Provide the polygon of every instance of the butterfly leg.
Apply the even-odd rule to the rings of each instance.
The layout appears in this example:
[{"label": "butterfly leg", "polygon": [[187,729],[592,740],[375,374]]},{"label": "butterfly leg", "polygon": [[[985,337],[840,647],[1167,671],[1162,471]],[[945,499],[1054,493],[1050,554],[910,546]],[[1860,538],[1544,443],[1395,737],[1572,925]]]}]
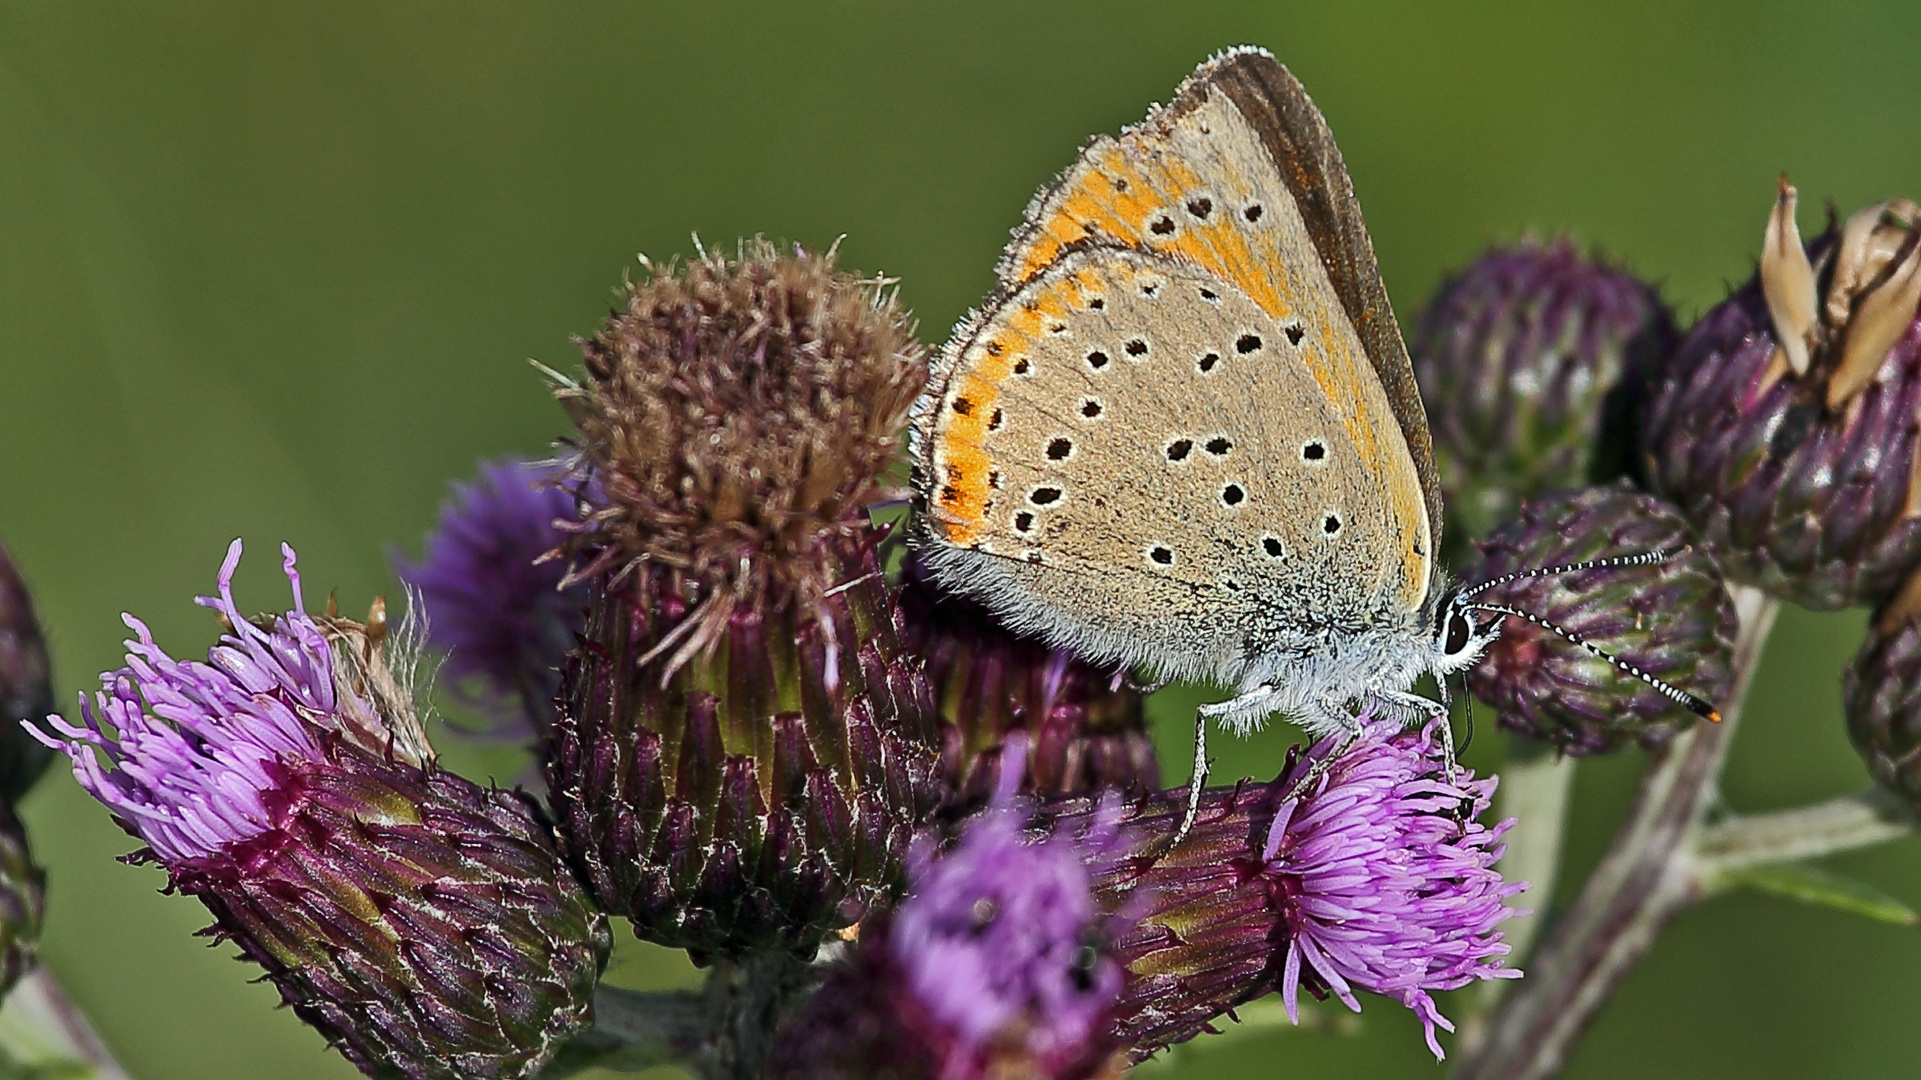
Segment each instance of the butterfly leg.
[{"label": "butterfly leg", "polygon": [[1190,782],[1186,810],[1180,826],[1168,844],[1169,849],[1176,846],[1188,835],[1197,817],[1202,793],[1210,770],[1210,765],[1206,752],[1206,739],[1209,715],[1207,706],[1197,709],[1195,731],[1195,747],[1192,776]]},{"label": "butterfly leg", "polygon": [[[1258,686],[1226,701],[1204,704],[1197,710],[1195,730],[1195,754],[1186,810],[1180,826],[1166,846],[1170,848],[1179,844],[1190,832],[1197,818],[1201,797],[1210,768],[1206,752],[1207,727],[1209,719],[1222,719],[1234,716],[1242,716],[1258,710],[1275,696],[1275,688],[1267,686]],[[1244,732],[1247,725],[1239,724],[1236,729]]]},{"label": "butterfly leg", "polygon": [[1325,702],[1319,706],[1318,711],[1323,714],[1324,725],[1343,732],[1341,740],[1332,750],[1313,762],[1306,773],[1293,787],[1288,794],[1287,799],[1298,798],[1305,794],[1360,737],[1363,733],[1359,718],[1346,708]]},{"label": "butterfly leg", "polygon": [[1126,683],[1128,689],[1143,695],[1150,694],[1159,690],[1170,684],[1174,680],[1172,675],[1162,675],[1150,680],[1139,679],[1131,672],[1127,674]]},{"label": "butterfly leg", "polygon": [[1457,782],[1459,773],[1454,739],[1446,703],[1405,691],[1382,692],[1377,699],[1388,715],[1401,719],[1406,726],[1438,720],[1443,749],[1446,778],[1450,786]]}]

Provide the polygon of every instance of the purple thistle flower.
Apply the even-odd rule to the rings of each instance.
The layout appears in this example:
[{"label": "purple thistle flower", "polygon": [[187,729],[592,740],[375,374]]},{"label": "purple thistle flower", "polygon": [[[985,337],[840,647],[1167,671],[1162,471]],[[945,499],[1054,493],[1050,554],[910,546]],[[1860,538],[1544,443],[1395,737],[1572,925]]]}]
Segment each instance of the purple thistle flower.
[{"label": "purple thistle flower", "polygon": [[1121,1045],[1110,1032],[1125,977],[1108,946],[1130,927],[1137,901],[1117,910],[1094,893],[1095,876],[1110,870],[1133,844],[1118,826],[1119,804],[1111,796],[1073,824],[1038,835],[1029,832],[1034,806],[1017,795],[1027,751],[1025,732],[1013,732],[1007,742],[997,791],[989,808],[963,824],[959,841],[942,855],[924,841],[910,855],[911,892],[892,915],[870,925],[854,958],[835,973],[784,1033],[770,1074],[783,1080],[888,1073],[909,1080],[974,1080],[991,1074],[1065,1078],[1090,1076],[1112,1062]]},{"label": "purple thistle flower", "polygon": [[485,789],[436,767],[405,684],[391,668],[382,607],[365,624],[305,612],[292,549],[282,545],[295,609],[250,622],[234,603],[230,584],[243,547],[235,540],[220,571],[218,596],[199,598],[231,626],[203,663],[171,658],[135,618],[126,667],[103,674],[103,692],[81,703],[84,727],[48,718],[65,740],[39,736],[71,758],[79,782],[149,847],[128,861],[159,861],[173,889],[199,898],[215,917],[218,932],[264,968],[287,1004],[368,1075],[443,1080],[471,1077],[530,1078],[592,1019],[591,994],[611,941],[608,926],[566,869],[539,809],[524,793]]},{"label": "purple thistle flower", "polygon": [[[1500,962],[1508,950],[1498,925],[1515,912],[1501,902],[1526,886],[1504,882],[1494,868],[1509,821],[1490,828],[1476,820],[1486,809],[1497,781],[1463,772],[1448,781],[1432,726],[1416,731],[1364,717],[1364,734],[1298,796],[1295,789],[1311,767],[1339,749],[1334,736],[1291,758],[1274,781],[1205,791],[1196,827],[1180,845],[1163,852],[1154,849],[1180,820],[1184,791],[1135,806],[1122,824],[1147,846],[1098,882],[1099,891],[1119,896],[1152,889],[1152,901],[1135,929],[1116,943],[1116,953],[1130,974],[1117,1015],[1117,1033],[1134,1045],[1137,1058],[1200,1033],[1234,1008],[1278,988],[1290,1016],[1298,1019],[1298,992],[1334,996],[1358,1012],[1357,989],[1390,996],[1416,1011],[1436,1058],[1442,1056],[1435,1029],[1453,1030],[1429,994],[1481,979],[1519,977]],[[1061,804],[1069,819],[1090,811]]]},{"label": "purple thistle flower", "polygon": [[911,894],[897,909],[887,942],[904,969],[907,985],[934,1020],[954,1035],[954,1054],[976,1056],[1009,1029],[1023,1030],[1027,1050],[1041,1060],[1077,1054],[1100,1033],[1123,984],[1122,968],[1096,948],[1108,938],[1112,919],[1091,893],[1092,875],[1112,865],[1126,847],[1116,826],[1119,811],[1110,801],[1080,834],[1031,839],[1023,835],[1031,809],[1015,799],[1026,751],[1024,733],[1015,733],[1008,740],[1000,786],[991,808],[968,823],[957,846],[940,858],[925,844],[910,859]]},{"label": "purple thistle flower", "polygon": [[[1502,901],[1526,887],[1504,882],[1494,867],[1504,849],[1498,842],[1512,821],[1491,828],[1455,816],[1465,804],[1484,811],[1498,781],[1462,775],[1451,783],[1438,770],[1433,724],[1413,732],[1383,722],[1344,753],[1303,796],[1282,802],[1268,830],[1262,853],[1265,876],[1289,934],[1279,987],[1290,1018],[1298,1021],[1297,994],[1308,971],[1351,1010],[1360,1011],[1354,987],[1395,998],[1420,1016],[1430,1051],[1443,1059],[1435,1028],[1455,1030],[1430,997],[1430,991],[1456,989],[1480,978],[1518,978],[1522,972],[1499,966],[1508,949],[1495,927],[1515,912]],[[1325,740],[1310,757],[1331,751]]]},{"label": "purple thistle flower", "polygon": [[207,662],[175,660],[156,644],[145,624],[128,613],[122,619],[138,636],[128,642],[127,666],[102,676],[104,687],[92,702],[79,698],[85,727],[74,727],[55,715],[47,720],[66,740],[53,739],[29,725],[27,731],[71,758],[76,779],[169,865],[209,854],[269,829],[272,817],[264,799],[276,786],[274,768],[291,762],[321,759],[315,728],[326,726],[337,710],[332,653],[318,626],[304,611],[293,549],[282,547],[296,608],[276,618],[270,632],[246,620],[233,601],[230,583],[243,549],[238,538],[231,545],[218,577],[219,596],[195,599],[225,616],[232,628],[209,653]]},{"label": "purple thistle flower", "polygon": [[585,584],[562,588],[566,559],[536,560],[559,547],[566,536],[555,522],[579,518],[582,497],[558,484],[564,471],[559,465],[506,460],[482,464],[474,483],[455,486],[419,563],[397,560],[397,573],[419,594],[427,615],[427,644],[447,654],[443,670],[457,700],[487,715],[506,734],[535,735],[551,728],[560,666],[584,625]]}]

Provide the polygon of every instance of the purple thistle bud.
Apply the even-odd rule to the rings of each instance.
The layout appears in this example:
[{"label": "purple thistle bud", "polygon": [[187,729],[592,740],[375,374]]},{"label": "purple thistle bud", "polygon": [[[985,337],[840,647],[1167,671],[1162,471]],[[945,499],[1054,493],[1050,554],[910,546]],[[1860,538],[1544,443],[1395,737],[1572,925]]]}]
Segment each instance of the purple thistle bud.
[{"label": "purple thistle bud", "polygon": [[[1650,486],[1683,510],[1718,556],[1728,577],[1817,610],[1883,602],[1906,583],[1905,612],[1921,608],[1921,578],[1910,574],[1921,558],[1921,442],[1915,422],[1921,399],[1921,214],[1905,199],[1871,206],[1803,246],[1794,220],[1795,193],[1784,179],[1769,224],[1759,271],[1754,279],[1703,316],[1654,378],[1641,425],[1641,449]],[[1900,615],[1882,621],[1884,632],[1898,623]]]},{"label": "purple thistle bud", "polygon": [[[1483,979],[1519,977],[1500,959],[1509,951],[1498,925],[1514,912],[1502,902],[1526,886],[1505,882],[1494,868],[1509,821],[1491,828],[1480,823],[1497,781],[1464,771],[1449,781],[1433,726],[1418,731],[1364,719],[1365,733],[1299,795],[1293,792],[1315,762],[1336,751],[1339,736],[1299,752],[1273,782],[1207,791],[1194,829],[1182,843],[1157,858],[1135,859],[1102,876],[1099,887],[1116,894],[1149,889],[1152,903],[1136,930],[1119,940],[1115,951],[1130,972],[1117,1030],[1142,1056],[1200,1033],[1232,1008],[1277,989],[1292,1018],[1302,989],[1359,1010],[1358,990],[1389,996],[1417,1013],[1436,1058],[1443,1056],[1435,1030],[1453,1030],[1430,995]],[[1140,836],[1165,837],[1180,819],[1186,797],[1179,793],[1135,807],[1122,826]]]},{"label": "purple thistle bud", "polygon": [[1092,666],[1035,638],[1017,636],[1005,630],[978,603],[942,592],[926,574],[918,557],[909,553],[899,600],[905,626],[904,647],[922,657],[946,726],[943,763],[950,806],[969,807],[983,803],[996,788],[1003,746],[1014,732],[1028,732],[1025,789],[1052,796],[1113,789],[1134,795],[1159,788],[1159,766],[1152,741],[1146,730],[1143,695],[1127,682],[1124,668]]},{"label": "purple thistle bud", "polygon": [[1653,287],[1622,271],[1580,254],[1566,238],[1545,245],[1535,240],[1488,253],[1440,286],[1410,339],[1410,352],[1433,430],[1436,456],[1457,542],[1484,537],[1512,513],[1519,499],[1586,482],[1604,482],[1619,474],[1628,456],[1626,392],[1637,385],[1643,371],[1671,351],[1678,337],[1672,317]]},{"label": "purple thistle bud", "polygon": [[50,664],[44,640],[29,594],[5,547],[0,544],[0,802],[10,803],[22,796],[44,772],[54,755],[48,748],[17,726],[22,722],[37,722],[54,708]]},{"label": "purple thistle bud", "polygon": [[1843,698],[1849,735],[1877,783],[1921,808],[1921,625],[1906,619],[1889,635],[1871,629],[1843,676]]},{"label": "purple thistle bud", "polygon": [[[1677,507],[1622,483],[1542,496],[1522,503],[1516,516],[1496,530],[1461,573],[1469,586],[1524,571],[1658,552],[1681,552],[1661,562],[1519,578],[1481,593],[1479,599],[1530,614],[1711,705],[1723,698],[1730,686],[1737,617],[1714,556],[1699,543]],[[1471,692],[1497,709],[1501,727],[1552,743],[1561,752],[1579,756],[1617,750],[1630,745],[1657,746],[1696,719],[1694,714],[1648,682],[1527,618],[1507,615],[1499,637],[1467,674]]]},{"label": "purple thistle bud", "polygon": [[459,702],[485,714],[502,733],[525,738],[539,737],[551,729],[560,667],[584,624],[585,586],[561,587],[566,570],[564,559],[538,560],[560,548],[567,535],[555,523],[581,518],[584,497],[562,487],[563,470],[558,465],[507,460],[483,463],[473,484],[455,486],[419,562],[397,561],[397,572],[418,594],[425,611],[426,645],[447,654],[441,671]]},{"label": "purple thistle bud", "polygon": [[305,612],[291,548],[282,546],[295,609],[250,622],[235,605],[230,584],[242,550],[235,540],[219,575],[219,595],[198,600],[219,612],[230,629],[203,662],[170,658],[136,618],[126,667],[103,675],[103,691],[82,705],[83,727],[49,717],[82,785],[148,846],[131,859],[161,863],[173,888],[199,898],[215,916],[217,936],[234,941],[269,974],[287,1003],[365,1073],[419,1080],[531,1077],[571,1036],[591,1024],[591,993],[610,941],[605,922],[569,876],[536,805],[520,793],[485,789],[436,767],[404,686],[390,667],[380,608],[368,625]]},{"label": "purple thistle bud", "polygon": [[37,964],[38,944],[45,912],[44,873],[33,862],[24,826],[18,821],[9,805],[0,802],[0,998]]},{"label": "purple thistle bud", "polygon": [[1035,832],[1029,828],[1034,809],[1016,796],[1027,737],[1018,731],[1007,740],[1009,760],[990,808],[964,823],[958,841],[942,855],[923,842],[911,857],[911,891],[894,912],[869,924],[854,958],[837,971],[788,1027],[772,1059],[771,1075],[785,1080],[890,1073],[905,1080],[969,1080],[986,1076],[1085,1077],[1112,1067],[1123,1046],[1110,1033],[1124,975],[1108,946],[1132,924],[1127,910],[1115,911],[1092,891],[1094,876],[1111,870],[1130,844],[1116,826],[1120,813],[1113,795],[1071,825]]}]

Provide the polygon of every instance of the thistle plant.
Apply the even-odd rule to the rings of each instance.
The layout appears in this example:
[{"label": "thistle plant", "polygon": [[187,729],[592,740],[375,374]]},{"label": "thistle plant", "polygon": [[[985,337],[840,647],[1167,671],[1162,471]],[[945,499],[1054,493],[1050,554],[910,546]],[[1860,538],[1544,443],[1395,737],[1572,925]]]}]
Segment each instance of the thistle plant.
[{"label": "thistle plant", "polygon": [[[409,616],[391,631],[380,602],[363,622],[309,609],[288,547],[289,608],[251,617],[234,600],[235,540],[207,598],[221,630],[205,661],[180,659],[131,615],[126,661],[64,717],[52,713],[47,657],[19,575],[0,557],[0,700],[17,735],[0,743],[0,980],[44,996],[58,990],[31,969],[44,894],[11,807],[54,751],[139,846],[127,861],[158,866],[321,1037],[370,1077],[531,1077],[676,1064],[708,1080],[1091,1078],[1232,1040],[1264,1008],[1292,1023],[1406,1008],[1428,1052],[1466,1078],[1555,1075],[1595,1012],[1678,911],[1741,885],[1859,909],[1862,893],[1805,861],[1910,832],[1921,804],[1921,474],[1914,417],[1921,370],[1921,214],[1898,198],[1864,209],[1802,244],[1785,181],[1764,227],[1758,274],[1683,332],[1652,287],[1563,243],[1492,251],[1441,287],[1413,339],[1443,481],[1466,523],[1452,567],[1500,637],[1465,682],[1503,735],[1494,767],[1477,773],[1449,757],[1442,718],[1411,728],[1365,711],[1358,736],[1295,744],[1266,772],[1201,791],[1192,830],[1180,830],[1190,792],[1165,786],[1134,672],[1088,664],[941,592],[876,514],[898,498],[902,425],[927,376],[926,351],[890,283],[837,269],[834,255],[758,242],[644,269],[572,366],[544,370],[569,422],[544,462],[494,461],[454,492],[417,560],[399,560]],[[1843,686],[1849,733],[1865,761],[1864,793],[1817,806],[1750,816],[1716,807],[1717,779],[1779,601],[1876,612]],[[1599,753],[1642,756],[1647,774],[1627,820],[1572,907],[1547,920],[1573,768]],[[428,734],[476,735],[434,725],[431,672],[448,702],[532,747],[542,791],[481,786],[443,768]],[[702,990],[640,993],[601,982],[617,921],[707,970]],[[97,1044],[75,1041],[97,1076],[125,1076]]]}]

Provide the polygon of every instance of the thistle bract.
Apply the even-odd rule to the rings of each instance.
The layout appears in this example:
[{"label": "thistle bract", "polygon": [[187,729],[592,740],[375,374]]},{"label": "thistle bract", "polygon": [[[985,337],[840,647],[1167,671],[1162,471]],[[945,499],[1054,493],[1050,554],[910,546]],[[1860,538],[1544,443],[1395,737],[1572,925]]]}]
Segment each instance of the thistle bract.
[{"label": "thistle bract", "polygon": [[608,947],[606,924],[568,874],[535,804],[519,793],[484,789],[437,767],[383,648],[379,628],[304,612],[291,549],[284,549],[295,609],[250,623],[234,604],[229,585],[242,548],[236,540],[219,575],[219,596],[200,598],[232,626],[203,663],[170,658],[136,618],[126,667],[103,676],[104,691],[82,704],[81,727],[50,717],[82,785],[148,846],[132,858],[163,865],[173,888],[200,898],[217,919],[213,934],[233,941],[267,972],[288,1005],[368,1075],[426,1080],[533,1076],[567,1038],[591,1023],[591,992]]},{"label": "thistle bract", "polygon": [[1125,669],[1090,665],[1039,640],[1008,633],[977,603],[942,592],[910,553],[899,600],[904,619],[906,648],[924,659],[947,736],[943,759],[949,802],[955,806],[979,805],[996,788],[1004,747],[1012,733],[1024,731],[1028,757],[1022,773],[1025,790],[1046,794],[1070,794],[1110,788],[1137,795],[1159,788],[1159,764],[1146,726],[1143,695],[1128,682]]},{"label": "thistle bract", "polygon": [[[1499,636],[1467,674],[1470,691],[1496,708],[1501,727],[1545,740],[1568,754],[1585,755],[1634,745],[1656,746],[1696,719],[1694,714],[1636,674],[1652,675],[1710,704],[1719,701],[1729,688],[1737,617],[1713,555],[1698,543],[1680,513],[1667,502],[1621,483],[1530,499],[1480,547],[1479,558],[1462,570],[1468,586],[1527,571],[1637,555],[1668,553],[1666,561],[1519,578],[1480,593],[1478,599],[1526,614],[1505,616]],[[1615,664],[1542,624],[1550,624],[1615,657]]]}]

